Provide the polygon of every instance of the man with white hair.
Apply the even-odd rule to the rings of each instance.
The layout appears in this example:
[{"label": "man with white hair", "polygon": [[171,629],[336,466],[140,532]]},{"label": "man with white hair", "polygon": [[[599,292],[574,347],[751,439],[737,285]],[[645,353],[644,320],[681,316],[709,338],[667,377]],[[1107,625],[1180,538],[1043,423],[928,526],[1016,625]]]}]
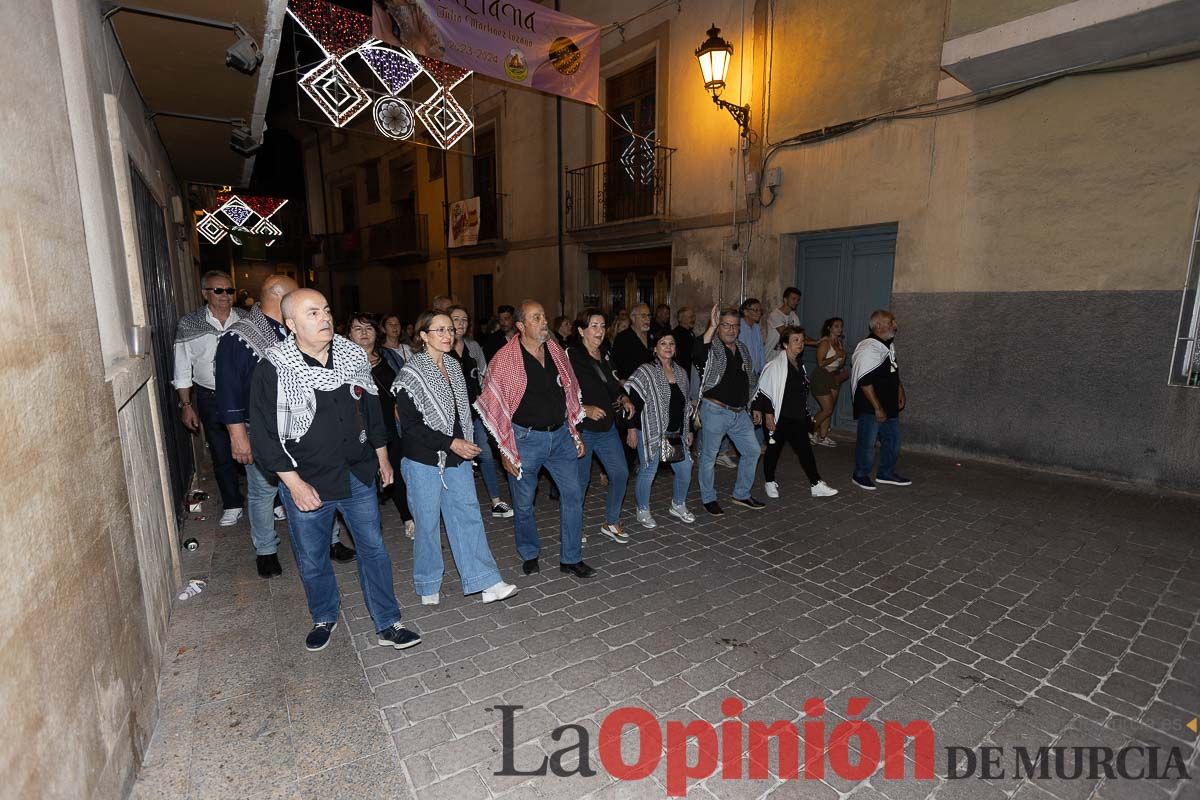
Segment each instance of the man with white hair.
[{"label": "man with white hair", "polygon": [[[898,486],[910,486],[912,481],[895,472],[895,465],[899,455],[901,439],[899,415],[906,405],[906,397],[897,362],[894,341],[898,328],[894,315],[889,311],[880,309],[873,312],[870,318],[871,334],[857,345],[854,352],[851,385],[853,409],[857,424],[857,437],[855,467],[852,480],[859,488],[874,492],[877,483]],[[871,473],[875,458],[875,444],[878,439],[880,446],[879,466],[873,481]]]}]

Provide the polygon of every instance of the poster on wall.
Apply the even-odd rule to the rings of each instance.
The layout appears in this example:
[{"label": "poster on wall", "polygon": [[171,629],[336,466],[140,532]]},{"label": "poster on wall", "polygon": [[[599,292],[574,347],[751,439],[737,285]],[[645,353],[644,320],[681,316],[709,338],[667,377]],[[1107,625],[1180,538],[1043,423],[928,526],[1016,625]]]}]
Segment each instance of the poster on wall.
[{"label": "poster on wall", "polygon": [[452,203],[450,207],[450,230],[449,247],[460,247],[478,244],[480,225],[480,198],[477,196]]},{"label": "poster on wall", "polygon": [[600,40],[600,26],[556,11],[529,0],[373,0],[372,37],[385,43],[519,85],[595,105],[598,99]]}]

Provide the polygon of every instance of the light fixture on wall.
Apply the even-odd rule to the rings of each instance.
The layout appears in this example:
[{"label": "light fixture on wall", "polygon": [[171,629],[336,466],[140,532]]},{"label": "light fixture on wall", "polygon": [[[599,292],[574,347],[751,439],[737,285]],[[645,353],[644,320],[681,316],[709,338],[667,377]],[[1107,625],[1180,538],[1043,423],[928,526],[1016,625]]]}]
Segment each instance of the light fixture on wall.
[{"label": "light fixture on wall", "polygon": [[725,81],[733,51],[733,46],[720,36],[720,30],[715,24],[707,31],[708,37],[696,50],[695,54],[698,59],[704,80],[704,89],[710,93],[715,104],[727,110],[739,125],[739,132],[742,137],[752,137],[752,132],[749,127],[750,117],[749,104],[741,106],[719,99],[726,85]]}]

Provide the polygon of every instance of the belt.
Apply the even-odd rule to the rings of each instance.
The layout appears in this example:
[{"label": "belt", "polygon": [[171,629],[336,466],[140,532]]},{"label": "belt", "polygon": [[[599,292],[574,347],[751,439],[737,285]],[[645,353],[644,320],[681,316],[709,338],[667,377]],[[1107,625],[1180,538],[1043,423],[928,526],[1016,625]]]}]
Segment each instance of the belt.
[{"label": "belt", "polygon": [[201,391],[215,394],[215,389],[211,389],[198,384],[193,384],[192,388],[197,391]]},{"label": "belt", "polygon": [[747,406],[732,406],[717,400],[707,397],[703,398],[703,399],[724,409],[735,413],[739,413],[747,410]]},{"label": "belt", "polygon": [[563,421],[555,424],[546,426],[525,426],[519,425],[516,427],[522,427],[528,430],[538,432],[552,432],[557,430],[563,426]]}]

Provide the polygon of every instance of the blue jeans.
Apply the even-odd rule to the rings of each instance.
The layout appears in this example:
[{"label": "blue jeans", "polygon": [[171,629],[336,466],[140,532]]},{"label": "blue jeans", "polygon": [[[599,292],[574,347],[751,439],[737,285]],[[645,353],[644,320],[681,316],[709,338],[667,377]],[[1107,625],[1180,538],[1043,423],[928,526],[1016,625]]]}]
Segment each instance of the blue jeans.
[{"label": "blue jeans", "polygon": [[717,498],[714,483],[715,461],[722,439],[728,436],[740,455],[733,493],[733,498],[748,499],[754,479],[760,451],[750,413],[745,411],[735,412],[707,400],[701,400],[700,409],[701,428],[699,439],[699,482],[702,503],[714,502]]},{"label": "blue jeans", "polygon": [[314,624],[336,622],[339,611],[339,593],[330,558],[330,530],[335,512],[340,512],[354,539],[357,549],[358,578],[367,608],[377,630],[383,630],[401,619],[401,614],[393,587],[392,565],[381,536],[379,505],[375,487],[364,484],[350,473],[351,494],[348,498],[324,501],[316,511],[304,512],[297,508],[286,485],[280,482],[279,490],[288,516],[291,543]]},{"label": "blue jeans", "polygon": [[880,444],[880,455],[877,476],[885,479],[895,477],[895,465],[899,455],[901,442],[901,432],[898,418],[889,418],[883,423],[879,423],[872,413],[856,417],[857,433],[854,477],[864,477],[869,478],[874,461],[874,450],[876,439]]},{"label": "blue jeans", "polygon": [[616,525],[619,521],[620,512],[626,492],[629,472],[622,442],[615,425],[603,432],[582,430],[579,432],[585,448],[583,457],[578,460],[579,482],[581,497],[585,497],[590,481],[593,454],[599,459],[607,472],[609,481],[607,493],[605,523]]},{"label": "blue jeans", "polygon": [[518,553],[523,560],[536,559],[540,552],[540,541],[535,520],[533,507],[540,469],[545,467],[558,487],[560,496],[560,564],[573,564],[582,561],[582,493],[580,489],[576,448],[568,428],[566,424],[551,432],[536,431],[515,425],[513,427],[522,468],[520,481],[510,475],[509,482],[515,513],[515,542]]},{"label": "blue jeans", "polygon": [[248,511],[252,541],[257,555],[268,555],[277,553],[279,540],[274,528],[275,519],[273,513],[274,502],[278,491],[277,486],[271,485],[255,463],[244,465],[247,479]]},{"label": "blue jeans", "polygon": [[491,446],[487,430],[481,419],[475,418],[473,423],[474,429],[474,443],[479,446],[481,451],[475,460],[478,464],[480,473],[488,493],[489,499],[499,497],[498,474],[498,467]]},{"label": "blue jeans", "polygon": [[[638,452],[641,466],[636,477],[635,496],[638,509],[649,509],[651,487],[658,470],[658,460],[651,464],[647,461],[642,430],[638,430]],[[672,503],[676,505],[684,505],[690,484],[693,461],[685,448],[685,459],[671,464],[674,474]]]},{"label": "blue jeans", "polygon": [[225,425],[219,422],[215,393],[211,390],[196,384],[192,392],[194,405],[205,432],[205,437],[212,459],[215,479],[221,496],[223,509],[241,509],[244,504],[244,498],[240,488],[238,471],[240,466],[233,458],[230,436]]},{"label": "blue jeans", "polygon": [[444,521],[446,532],[465,595],[479,592],[501,581],[500,574],[488,545],[476,493],[471,462],[448,468],[440,475],[437,467],[403,458],[401,467],[408,492],[409,505],[415,524],[413,579],[415,590],[420,595],[432,595],[440,592],[444,571],[441,543],[440,522]]}]

